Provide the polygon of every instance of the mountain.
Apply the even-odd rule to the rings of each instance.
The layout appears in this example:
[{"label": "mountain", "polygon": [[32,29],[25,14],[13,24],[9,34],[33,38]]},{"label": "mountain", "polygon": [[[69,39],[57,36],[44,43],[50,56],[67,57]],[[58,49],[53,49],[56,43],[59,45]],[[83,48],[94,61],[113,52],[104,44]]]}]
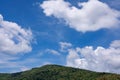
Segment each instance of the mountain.
[{"label": "mountain", "polygon": [[0,76],[0,80],[120,80],[120,75],[118,74],[102,73],[94,72],[86,70],[74,68],[61,66],[57,65],[45,65],[45,66],[38,68],[34,68],[30,70],[22,72],[7,74],[4,73],[3,75],[1,72]]}]

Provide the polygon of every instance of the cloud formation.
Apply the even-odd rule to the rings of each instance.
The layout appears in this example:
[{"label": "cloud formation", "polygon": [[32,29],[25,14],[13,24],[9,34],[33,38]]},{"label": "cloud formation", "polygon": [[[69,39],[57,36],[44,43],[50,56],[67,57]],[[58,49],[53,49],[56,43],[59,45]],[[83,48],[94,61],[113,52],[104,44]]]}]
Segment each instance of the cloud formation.
[{"label": "cloud formation", "polygon": [[8,21],[6,21],[4,20],[2,15],[0,15],[0,53],[7,53],[11,54],[24,53],[28,52],[32,50],[31,43],[32,38],[32,34],[31,30],[24,29],[16,23]]},{"label": "cloud formation", "polygon": [[69,53],[67,57],[67,66],[70,66],[79,68],[86,69],[94,71],[103,72],[119,73],[120,73],[120,40],[116,40],[114,41],[110,44],[109,48],[106,48],[99,46],[95,49],[94,50],[92,46],[87,46],[83,48],[80,48],[78,47],[74,49],[74,48],[69,49],[68,53]]},{"label": "cloud formation", "polygon": [[72,44],[71,43],[63,42],[59,42],[60,48],[61,53],[62,52],[66,52],[68,49],[69,48],[73,47],[72,46]]},{"label": "cloud formation", "polygon": [[57,51],[52,49],[47,49],[46,48],[45,53],[49,53],[55,55],[59,55],[61,54]]},{"label": "cloud formation", "polygon": [[120,12],[111,8],[105,3],[104,3],[99,0],[88,0],[88,2],[80,2],[78,3],[79,7],[79,8],[76,7],[71,5],[70,3],[63,0],[47,0],[49,1],[45,1],[39,6],[43,9],[43,13],[44,12],[46,16],[53,16],[59,19],[61,19],[65,20],[66,24],[70,25],[69,26],[69,27],[81,32],[94,31],[104,28],[111,29],[109,28],[117,27],[120,23],[119,19],[117,18],[120,18]]}]

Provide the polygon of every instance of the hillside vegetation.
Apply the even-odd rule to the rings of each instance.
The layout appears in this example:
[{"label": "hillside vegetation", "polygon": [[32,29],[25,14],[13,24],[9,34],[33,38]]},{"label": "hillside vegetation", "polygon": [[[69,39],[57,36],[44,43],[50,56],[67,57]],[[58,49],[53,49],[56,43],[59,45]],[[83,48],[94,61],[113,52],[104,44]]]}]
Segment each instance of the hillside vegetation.
[{"label": "hillside vegetation", "polygon": [[16,73],[10,74],[2,74],[1,72],[0,76],[0,80],[120,80],[120,75],[116,74],[104,73],[99,73],[86,70],[79,69],[75,68],[67,67],[55,65],[48,65],[38,68],[34,68],[34,69],[23,72]]}]

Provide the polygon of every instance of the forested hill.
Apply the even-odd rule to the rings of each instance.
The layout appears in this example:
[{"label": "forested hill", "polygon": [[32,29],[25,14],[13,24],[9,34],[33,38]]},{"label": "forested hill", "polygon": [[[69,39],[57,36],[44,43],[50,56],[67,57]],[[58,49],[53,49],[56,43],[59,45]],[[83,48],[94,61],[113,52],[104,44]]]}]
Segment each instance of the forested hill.
[{"label": "forested hill", "polygon": [[16,73],[10,74],[2,74],[1,72],[0,76],[0,80],[120,80],[120,75],[116,74],[103,73],[99,73],[86,70],[79,69],[68,67],[61,66],[55,65],[45,65],[45,66],[38,68],[34,68],[31,70],[30,70],[23,72]]}]

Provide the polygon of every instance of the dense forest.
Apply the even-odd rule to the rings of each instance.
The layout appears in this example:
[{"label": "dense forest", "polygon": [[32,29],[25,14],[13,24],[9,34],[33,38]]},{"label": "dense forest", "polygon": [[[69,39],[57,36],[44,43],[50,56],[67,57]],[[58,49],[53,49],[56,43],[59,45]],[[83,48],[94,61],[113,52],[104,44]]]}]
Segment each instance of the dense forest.
[{"label": "dense forest", "polygon": [[120,76],[119,74],[103,73],[94,72],[86,70],[74,68],[61,66],[57,65],[46,65],[44,66],[43,66],[39,68],[34,68],[30,70],[22,72],[15,73],[9,74],[4,74],[6,73],[2,74],[1,72],[0,76],[0,80],[120,80]]}]

